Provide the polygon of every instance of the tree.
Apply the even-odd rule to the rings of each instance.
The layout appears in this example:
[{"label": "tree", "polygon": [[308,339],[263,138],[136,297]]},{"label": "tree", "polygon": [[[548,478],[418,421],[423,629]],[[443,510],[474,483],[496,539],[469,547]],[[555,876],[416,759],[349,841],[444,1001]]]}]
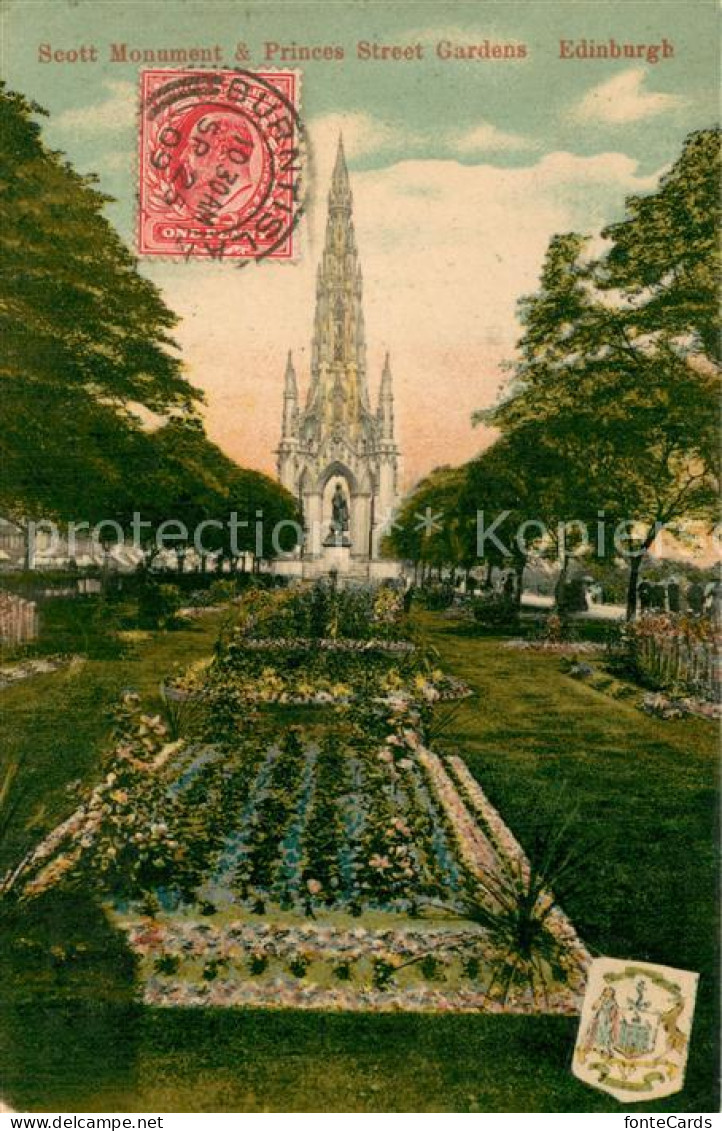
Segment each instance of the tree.
[{"label": "tree", "polygon": [[417,571],[421,567],[422,576],[433,568],[440,572],[445,567],[470,568],[474,561],[473,533],[468,531],[459,505],[460,497],[465,485],[465,469],[442,467],[434,470],[416,486],[403,502],[384,544],[385,552],[413,563]]},{"label": "tree", "polygon": [[[710,519],[716,501],[719,466],[717,422],[719,368],[715,360],[711,325],[717,253],[703,208],[710,204],[718,225],[717,173],[720,135],[712,130],[689,140],[679,161],[650,198],[629,198],[630,220],[606,230],[613,246],[601,261],[587,260],[587,239],[574,233],[552,238],[543,269],[539,291],[519,304],[524,329],[515,377],[506,400],[485,417],[508,433],[539,426],[560,459],[561,510],[575,503],[570,518],[590,519],[594,511],[603,512],[605,523],[626,521],[626,550],[630,558],[628,616],[635,615],[638,574],[645,556],[662,528],[673,530],[683,519]],[[643,255],[641,249],[647,240],[652,250]]]},{"label": "tree", "polygon": [[559,523],[563,521],[566,478],[561,474],[558,456],[540,427],[529,424],[502,436],[466,466],[466,484],[459,503],[469,526],[473,526],[477,536],[476,553],[492,568],[512,568],[516,576],[514,592],[517,609],[521,605],[524,572],[529,558],[533,552],[562,551],[562,577],[571,546],[559,544]]},{"label": "tree", "polygon": [[94,176],[79,176],[60,154],[46,148],[34,117],[44,112],[39,107],[0,86],[0,212],[3,261],[0,271],[0,324],[3,333],[2,394],[0,398],[0,434],[4,480],[0,504],[7,515],[21,521],[29,516],[81,521],[95,516],[102,485],[132,472],[117,458],[140,429],[139,409],[158,414],[189,411],[202,395],[185,380],[170,332],[176,320],[153,284],[138,274],[135,261],[102,213],[109,198],[96,190]]},{"label": "tree", "polygon": [[[240,467],[206,436],[201,419],[190,416],[173,417],[161,427],[138,438],[133,457],[133,486],[122,485],[114,507],[109,508],[110,517],[114,517],[124,531],[137,528],[149,566],[163,544],[174,549],[181,570],[189,549],[195,549],[203,560],[207,554],[219,554],[235,565],[239,557],[249,552],[257,558],[275,557],[273,530],[277,522],[299,522],[298,506],[291,495],[275,481],[259,472]],[[296,535],[290,526],[278,544],[289,551],[295,545]]]},{"label": "tree", "polygon": [[602,234],[613,243],[601,266],[599,281],[608,288],[619,288],[634,302],[627,314],[627,324],[655,336],[662,334],[685,353],[701,355],[718,364],[722,360],[719,316],[721,247],[719,243],[721,158],[719,129],[705,129],[689,135],[679,159],[661,179],[658,190],[647,197],[631,196],[626,201],[628,216],[621,222],[608,226]]}]

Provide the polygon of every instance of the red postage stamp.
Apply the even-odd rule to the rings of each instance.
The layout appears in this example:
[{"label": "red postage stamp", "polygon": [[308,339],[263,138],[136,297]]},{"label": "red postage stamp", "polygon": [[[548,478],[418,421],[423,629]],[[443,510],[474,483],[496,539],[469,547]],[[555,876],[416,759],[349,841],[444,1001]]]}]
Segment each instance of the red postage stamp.
[{"label": "red postage stamp", "polygon": [[264,73],[235,70],[146,70],[141,77],[140,158],[138,245],[140,254],[179,257],[250,259],[291,259],[294,255],[294,230],[302,210],[300,188],[300,148],[302,131],[297,111],[298,75],[291,71]]}]

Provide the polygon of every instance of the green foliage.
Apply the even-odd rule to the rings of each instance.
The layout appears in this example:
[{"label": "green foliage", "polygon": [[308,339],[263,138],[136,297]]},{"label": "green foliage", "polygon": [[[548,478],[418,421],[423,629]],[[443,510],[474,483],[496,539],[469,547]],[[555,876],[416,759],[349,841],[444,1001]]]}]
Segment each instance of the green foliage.
[{"label": "green foliage", "polygon": [[518,624],[517,610],[512,602],[504,595],[492,591],[490,592],[483,592],[472,601],[472,612],[476,623],[484,628],[497,629],[508,629],[515,628]]},{"label": "green foliage", "polygon": [[404,633],[403,602],[400,592],[387,586],[357,586],[341,589],[322,580],[312,585],[272,591],[255,589],[246,594],[241,609],[241,618],[236,646],[243,647],[243,636],[267,640],[292,641],[307,640],[397,640]]},{"label": "green foliage", "polygon": [[[16,784],[16,780],[20,766],[19,760],[12,760],[0,769],[0,847],[5,842],[16,814],[21,798]],[[4,894],[3,888],[0,884],[0,904]]]},{"label": "green foliage", "polygon": [[599,262],[589,258],[587,238],[573,233],[551,239],[537,293],[520,301],[520,316],[524,328],[514,380],[506,400],[485,417],[511,437],[523,440],[516,462],[532,473],[539,463],[539,450],[529,439],[537,437],[558,463],[558,474],[550,479],[552,508],[562,517],[594,523],[600,510],[609,524],[625,519],[638,525],[628,534],[627,551],[631,557],[628,610],[635,612],[637,578],[641,562],[661,523],[671,529],[684,518],[712,520],[719,472],[718,417],[717,292],[719,257],[715,233],[719,225],[719,130],[698,132],[689,139],[677,164],[650,197],[628,199],[629,218],[605,231],[613,246]]},{"label": "green foliage", "polygon": [[249,969],[251,974],[258,977],[264,973],[268,965],[268,956],[265,954],[252,954],[249,958]]},{"label": "green foliage", "polygon": [[164,690],[161,700],[161,716],[171,742],[188,738],[200,722],[202,715],[202,704],[193,696],[177,698],[170,695]]},{"label": "green foliage", "polygon": [[695,132],[686,139],[681,156],[661,179],[657,192],[645,197],[631,196],[626,201],[628,215],[623,221],[609,226],[602,234],[613,242],[603,266],[605,286],[618,288],[643,298],[630,313],[630,324],[655,334],[661,329],[676,341],[692,338],[684,347],[717,362],[721,361],[719,323],[720,251],[719,237],[720,215],[720,132],[714,128]]},{"label": "green foliage", "polygon": [[180,960],[178,956],[174,955],[167,955],[165,954],[160,956],[155,960],[154,967],[157,973],[170,976],[176,973],[180,966]]},{"label": "green foliage", "polygon": [[450,564],[471,564],[475,557],[473,524],[469,524],[459,505],[460,497],[465,485],[465,473],[463,468],[442,467],[433,471],[406,497],[395,519],[394,526],[386,538],[385,549],[389,554],[408,561],[439,567]]},{"label": "green foliage", "polygon": [[308,956],[302,953],[297,953],[289,962],[288,967],[291,973],[296,977],[300,979],[306,975],[310,962]]},{"label": "green foliage", "polygon": [[[25,529],[29,518],[53,518],[61,522],[114,520],[127,530],[134,512],[140,512],[150,557],[157,527],[168,518],[183,522],[191,533],[203,519],[227,521],[232,511],[238,512],[240,536],[206,530],[207,550],[223,551],[231,561],[255,546],[255,517],[261,511],[264,525],[263,558],[275,556],[271,533],[277,522],[298,518],[298,505],[286,491],[265,475],[240,468],[208,440],[195,411],[203,396],[186,381],[171,333],[176,320],[154,285],[138,272],[135,260],[102,213],[110,198],[97,191],[95,176],[79,176],[61,154],[47,148],[35,119],[42,109],[0,86],[0,160],[4,171],[0,188],[0,206],[3,210],[3,269],[0,279],[4,363],[0,409],[3,475],[0,487],[0,509]],[[141,424],[139,407],[166,419],[152,432]],[[295,533],[288,529],[283,549],[293,549]],[[185,541],[168,541],[183,556]]]},{"label": "green foliage", "polygon": [[156,287],[137,272],[136,263],[102,213],[109,199],[96,189],[94,176],[80,176],[60,154],[47,148],[35,119],[43,110],[2,86],[0,93],[0,156],[4,170],[0,194],[3,216],[3,270],[0,280],[3,314],[4,366],[0,416],[4,471],[0,505],[9,514],[93,520],[108,516],[109,501],[125,485],[125,477],[142,434],[131,405],[162,413],[174,408],[185,412],[201,395],[185,381],[170,333],[175,321]]},{"label": "green foliage", "polygon": [[427,610],[440,610],[448,608],[453,604],[454,590],[450,582],[433,585],[425,585],[419,596]]},{"label": "green foliage", "polygon": [[228,603],[234,599],[237,594],[237,588],[234,581],[228,580],[218,579],[211,584],[209,592],[210,603],[219,605]]},{"label": "green foliage", "polygon": [[535,1001],[546,997],[549,987],[556,982],[578,981],[582,972],[566,941],[554,927],[555,892],[562,888],[568,894],[575,884],[578,890],[588,865],[588,853],[569,835],[575,814],[567,806],[563,808],[561,794],[546,826],[537,828],[527,849],[526,859],[499,854],[499,871],[472,880],[457,904],[463,917],[482,926],[485,938],[483,957],[474,941],[464,944],[465,954],[486,960],[492,967],[492,977],[486,989],[488,996],[500,996],[504,1004],[515,990],[527,990]]},{"label": "green foliage", "polygon": [[153,628],[168,628],[172,625],[181,606],[181,597],[179,589],[173,585],[148,582],[139,595],[138,608],[139,623],[144,627]]}]

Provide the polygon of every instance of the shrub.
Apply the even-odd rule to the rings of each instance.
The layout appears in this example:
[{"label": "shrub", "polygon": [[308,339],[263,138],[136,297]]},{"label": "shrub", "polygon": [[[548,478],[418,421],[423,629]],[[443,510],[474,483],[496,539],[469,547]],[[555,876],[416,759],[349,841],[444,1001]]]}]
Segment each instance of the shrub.
[{"label": "shrub", "polygon": [[712,622],[704,618],[684,614],[646,613],[636,621],[626,624],[617,637],[608,642],[608,657],[610,670],[619,673],[652,690],[692,696],[714,702],[719,701],[721,692],[716,670],[716,661],[720,645],[719,635]]},{"label": "shrub", "polygon": [[372,978],[374,987],[379,990],[387,990],[396,972],[397,966],[393,960],[378,957],[373,959],[373,973]]},{"label": "shrub", "polygon": [[453,587],[450,583],[446,582],[436,585],[425,587],[422,592],[422,598],[427,609],[433,611],[442,610],[448,608],[453,604],[454,596],[454,591]]},{"label": "shrub", "polygon": [[462,960],[462,969],[465,977],[472,981],[478,980],[481,970],[481,962],[475,955],[467,955]]},{"label": "shrub", "polygon": [[424,978],[430,981],[439,980],[443,977],[442,970],[442,964],[438,957],[429,954],[424,957],[419,965]]},{"label": "shrub", "polygon": [[264,973],[268,966],[268,958],[265,954],[257,953],[252,953],[249,958],[249,969],[251,974],[255,976],[259,976]]},{"label": "shrub", "polygon": [[173,955],[163,954],[156,959],[154,966],[157,973],[165,975],[173,975],[178,971],[180,964],[180,957]]},{"label": "shrub", "polygon": [[310,964],[310,961],[307,955],[300,953],[293,956],[289,961],[288,968],[293,975],[298,978],[304,978]]},{"label": "shrub", "polygon": [[216,979],[222,967],[227,964],[222,960],[213,959],[206,963],[202,971],[202,978],[206,981],[212,981]]},{"label": "shrub", "polygon": [[143,627],[158,628],[167,628],[171,626],[181,606],[181,596],[177,585],[148,583],[141,591],[139,596],[138,609],[139,622]]},{"label": "shrub", "polygon": [[226,604],[234,599],[237,591],[235,581],[224,579],[217,579],[211,585],[209,591],[209,603],[215,605]]},{"label": "shrub", "polygon": [[495,593],[484,593],[473,600],[471,607],[475,621],[481,626],[492,628],[511,628],[516,626],[518,620],[517,611],[513,604],[506,596]]}]

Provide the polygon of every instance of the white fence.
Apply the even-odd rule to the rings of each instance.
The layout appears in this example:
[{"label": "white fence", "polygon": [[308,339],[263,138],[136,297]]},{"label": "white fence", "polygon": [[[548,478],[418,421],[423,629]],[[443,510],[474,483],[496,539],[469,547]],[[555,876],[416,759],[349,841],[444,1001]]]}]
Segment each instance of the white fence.
[{"label": "white fence", "polygon": [[657,637],[649,635],[638,638],[636,642],[638,661],[641,667],[657,686],[662,688],[676,686],[704,700],[719,702],[722,698],[720,651],[714,640],[689,640],[682,637]]}]

